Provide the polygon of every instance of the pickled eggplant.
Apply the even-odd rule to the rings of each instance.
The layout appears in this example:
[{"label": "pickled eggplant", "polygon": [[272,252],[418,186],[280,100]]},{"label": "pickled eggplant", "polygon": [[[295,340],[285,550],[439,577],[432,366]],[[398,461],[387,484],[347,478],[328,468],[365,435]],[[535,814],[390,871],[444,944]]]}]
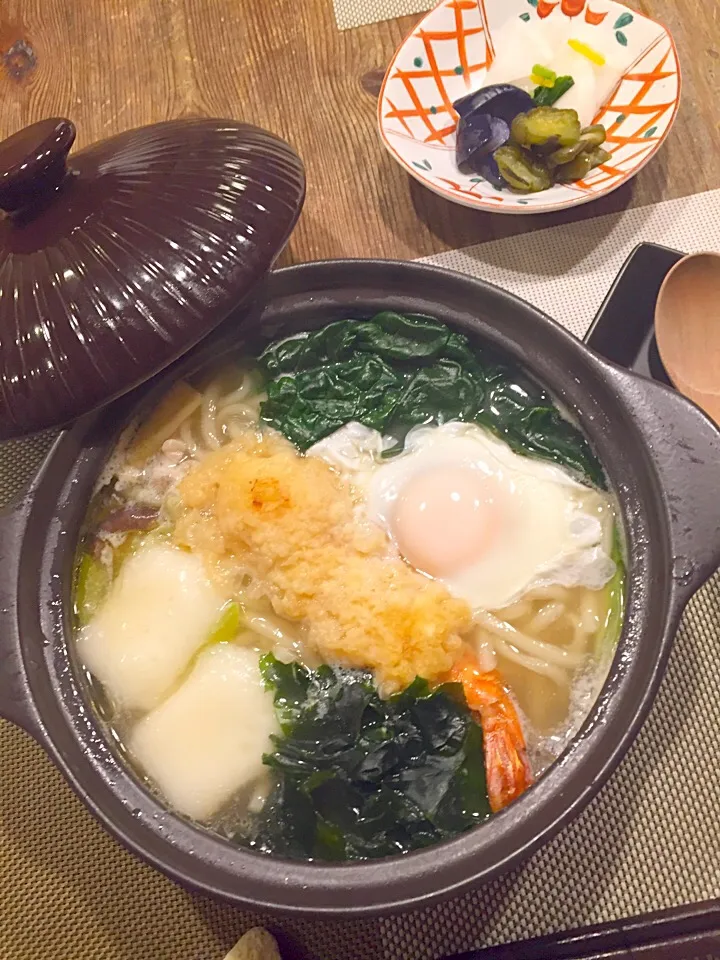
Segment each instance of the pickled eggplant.
[{"label": "pickled eggplant", "polygon": [[501,180],[499,185],[493,177],[495,169],[491,154],[510,139],[510,123],[521,112],[531,109],[534,102],[527,92],[511,85],[503,84],[489,86],[456,101],[453,106],[459,116],[456,143],[456,159],[459,167],[466,167],[486,178],[501,190],[503,184]]},{"label": "pickled eggplant", "polygon": [[[456,156],[459,167],[474,170],[499,190],[508,187],[516,192],[525,194],[545,191],[557,183],[568,183],[585,178],[592,169],[608,160],[610,156],[602,146],[607,138],[606,129],[598,123],[583,129],[576,111],[548,106],[535,106],[535,102],[524,90],[504,84],[485,88],[458,100],[454,106],[460,117],[457,132]],[[573,80],[566,77],[556,77],[550,69],[536,66],[538,76],[553,82],[553,86]]]},{"label": "pickled eggplant", "polygon": [[468,165],[472,169],[477,170],[479,162],[485,157],[491,154],[508,141],[510,134],[510,127],[504,120],[481,113],[475,113],[461,120],[458,128],[456,154],[458,166]]}]

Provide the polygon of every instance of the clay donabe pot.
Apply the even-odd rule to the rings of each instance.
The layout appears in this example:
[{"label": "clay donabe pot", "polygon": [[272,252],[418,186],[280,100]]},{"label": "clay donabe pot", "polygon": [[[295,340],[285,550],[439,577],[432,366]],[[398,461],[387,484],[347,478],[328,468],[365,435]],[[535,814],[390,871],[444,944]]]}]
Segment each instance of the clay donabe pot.
[{"label": "clay donabe pot", "polygon": [[[720,561],[718,490],[720,486],[720,433],[699,410],[670,389],[606,363],[559,326],[526,303],[484,282],[424,265],[370,260],[314,263],[272,273],[253,308],[226,322],[213,336],[149,383],[61,433],[26,495],[0,519],[2,575],[0,582],[0,711],[38,740],[91,811],[126,847],[184,886],[258,910],[331,916],[372,915],[417,906],[464,891],[515,866],[579,813],[612,773],[635,738],[659,687],[683,607]],[[557,763],[518,801],[477,828],[449,842],[399,858],[346,865],[299,863],[263,856],[238,847],[166,810],[125,763],[95,712],[73,651],[71,575],[79,528],[98,476],[122,428],[146,405],[148,409],[172,381],[233,350],[256,350],[256,341],[299,332],[345,317],[365,318],[386,309],[433,316],[522,364],[577,420],[595,448],[620,505],[628,567],[628,595],[624,629],[608,679],[582,729]]]}]

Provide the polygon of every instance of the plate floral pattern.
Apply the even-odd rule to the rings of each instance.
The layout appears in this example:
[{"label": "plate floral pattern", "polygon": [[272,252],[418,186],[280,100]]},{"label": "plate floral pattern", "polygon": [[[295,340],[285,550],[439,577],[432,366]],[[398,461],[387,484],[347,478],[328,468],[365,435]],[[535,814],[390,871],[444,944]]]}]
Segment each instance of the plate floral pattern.
[{"label": "plate floral pattern", "polygon": [[[434,192],[466,206],[505,214],[522,214],[548,212],[588,202],[612,192],[637,174],[656,154],[669,133],[679,107],[681,80],[678,56],[673,39],[664,26],[612,0],[444,0],[421,21],[397,51],[386,74],[379,100],[378,115],[381,138],[388,151],[410,174]],[[558,185],[545,192],[524,197],[506,190],[498,191],[482,178],[460,172],[455,161],[455,136],[457,117],[452,105],[461,96],[483,85],[483,78],[495,56],[493,38],[510,18],[519,18],[531,28],[546,17],[578,18],[598,32],[598,47],[614,42],[626,48],[632,64],[594,121],[606,125],[611,160],[595,170],[585,180],[568,186]]]}]

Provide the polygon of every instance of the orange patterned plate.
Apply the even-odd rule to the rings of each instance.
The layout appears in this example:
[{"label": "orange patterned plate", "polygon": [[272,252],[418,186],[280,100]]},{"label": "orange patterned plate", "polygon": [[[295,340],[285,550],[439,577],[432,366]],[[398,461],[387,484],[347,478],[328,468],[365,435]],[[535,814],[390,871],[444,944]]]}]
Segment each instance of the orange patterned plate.
[{"label": "orange patterned plate", "polygon": [[[466,206],[499,213],[524,214],[548,212],[586,203],[612,192],[635,176],[657,153],[671,129],[679,106],[681,81],[677,50],[666,27],[611,0],[443,0],[421,21],[397,51],[386,74],[380,96],[378,117],[382,141],[390,153],[409,173],[435,193]],[[584,180],[568,186],[557,185],[545,192],[524,196],[505,190],[499,191],[477,175],[461,173],[455,161],[455,135],[457,116],[452,105],[460,97],[483,86],[485,75],[496,54],[493,39],[510,20],[519,19],[531,31],[546,17],[575,19],[584,37],[592,36],[595,49],[607,50],[609,45],[619,44],[629,67],[606,104],[594,119],[608,129],[607,149],[613,157]]]}]

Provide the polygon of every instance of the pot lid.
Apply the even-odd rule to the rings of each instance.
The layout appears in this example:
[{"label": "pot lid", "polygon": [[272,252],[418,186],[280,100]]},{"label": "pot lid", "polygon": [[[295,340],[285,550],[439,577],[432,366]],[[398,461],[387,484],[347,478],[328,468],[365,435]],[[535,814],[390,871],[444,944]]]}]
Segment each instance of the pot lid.
[{"label": "pot lid", "polygon": [[302,208],[305,186],[302,162],[289,144],[259,128],[229,120],[198,119],[170,121],[123,133],[67,157],[76,135],[73,123],[62,118],[38,122],[0,144],[0,248],[0,440],[62,425],[136,387],[195,345],[245,300],[284,247]]}]

